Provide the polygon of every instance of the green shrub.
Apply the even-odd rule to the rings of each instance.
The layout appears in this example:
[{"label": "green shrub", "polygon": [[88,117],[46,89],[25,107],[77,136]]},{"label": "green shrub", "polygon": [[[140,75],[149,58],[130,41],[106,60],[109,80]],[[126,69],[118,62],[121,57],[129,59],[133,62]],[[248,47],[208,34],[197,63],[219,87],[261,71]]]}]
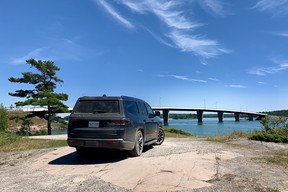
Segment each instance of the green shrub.
[{"label": "green shrub", "polygon": [[8,119],[9,121],[7,110],[3,105],[2,103],[0,106],[0,131],[6,131],[8,127]]},{"label": "green shrub", "polygon": [[33,137],[34,136],[39,135],[47,135],[48,131],[46,130],[36,130],[38,131],[32,132]]},{"label": "green shrub", "polygon": [[31,130],[31,125],[33,125],[32,119],[26,116],[21,116],[18,115],[10,117],[10,119],[15,121],[16,123],[21,122],[21,128],[16,132],[18,135],[25,136],[32,135]]},{"label": "green shrub", "polygon": [[191,136],[193,135],[185,131],[179,129],[171,128],[163,128],[163,129],[166,135],[167,133],[170,134],[168,133],[179,135],[187,136]]},{"label": "green shrub", "polygon": [[6,132],[0,132],[0,147],[4,147],[3,146],[14,142],[20,139],[21,139],[21,137],[15,134],[10,133]]},{"label": "green shrub", "polygon": [[280,143],[278,142],[284,143],[288,143],[288,127],[287,118],[279,117],[281,118],[273,118],[265,117],[261,122],[263,126],[262,130],[252,132],[248,137],[248,139],[255,140],[270,142],[275,142]]}]

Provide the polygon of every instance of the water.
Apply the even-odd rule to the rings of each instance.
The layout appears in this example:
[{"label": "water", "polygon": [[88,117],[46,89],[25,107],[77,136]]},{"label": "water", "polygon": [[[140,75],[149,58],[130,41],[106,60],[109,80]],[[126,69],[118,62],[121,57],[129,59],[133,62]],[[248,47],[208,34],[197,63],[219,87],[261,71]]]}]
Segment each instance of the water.
[{"label": "water", "polygon": [[235,121],[235,118],[224,118],[224,122],[222,123],[218,123],[218,118],[203,118],[203,124],[198,124],[198,123],[197,119],[190,119],[178,120],[170,119],[169,122],[169,126],[165,126],[163,127],[170,128],[175,128],[183,130],[190,133],[194,135],[205,136],[226,135],[231,133],[234,131],[252,132],[254,130],[260,130],[262,127],[260,121],[255,121],[241,120],[238,122]]},{"label": "water", "polygon": [[[235,118],[224,118],[224,122],[222,123],[218,123],[218,118],[204,118],[203,120],[203,124],[198,124],[198,123],[197,119],[190,119],[178,120],[170,119],[169,122],[169,126],[165,126],[163,127],[171,128],[175,128],[183,130],[190,133],[194,135],[205,136],[226,135],[231,133],[234,131],[239,131],[250,132],[254,130],[259,130],[263,127],[261,126],[260,121],[256,121],[240,120],[239,122],[235,122]],[[56,130],[52,130],[52,134],[66,134],[68,130],[60,130],[54,129]]]}]

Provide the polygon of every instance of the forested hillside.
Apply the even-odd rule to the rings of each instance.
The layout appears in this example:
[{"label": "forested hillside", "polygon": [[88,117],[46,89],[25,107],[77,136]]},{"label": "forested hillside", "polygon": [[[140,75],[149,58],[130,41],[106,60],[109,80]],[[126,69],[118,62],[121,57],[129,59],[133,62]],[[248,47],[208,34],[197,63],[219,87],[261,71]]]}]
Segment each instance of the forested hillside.
[{"label": "forested hillside", "polygon": [[262,112],[267,114],[270,115],[279,116],[283,116],[288,117],[288,110],[277,110],[277,111],[264,112]]}]

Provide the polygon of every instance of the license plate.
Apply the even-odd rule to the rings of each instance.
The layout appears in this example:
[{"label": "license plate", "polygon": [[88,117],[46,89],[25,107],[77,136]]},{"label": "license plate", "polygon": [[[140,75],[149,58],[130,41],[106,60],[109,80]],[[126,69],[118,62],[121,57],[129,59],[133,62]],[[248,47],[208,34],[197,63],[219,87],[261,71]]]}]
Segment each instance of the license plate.
[{"label": "license plate", "polygon": [[99,121],[89,121],[88,127],[99,127]]}]

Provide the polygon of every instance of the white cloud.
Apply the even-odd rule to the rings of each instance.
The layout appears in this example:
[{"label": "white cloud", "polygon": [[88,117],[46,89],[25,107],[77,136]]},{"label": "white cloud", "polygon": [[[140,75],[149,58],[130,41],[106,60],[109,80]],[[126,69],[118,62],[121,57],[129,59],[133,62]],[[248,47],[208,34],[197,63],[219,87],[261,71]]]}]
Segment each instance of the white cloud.
[{"label": "white cloud", "polygon": [[145,27],[143,27],[146,31],[152,35],[158,42],[169,47],[175,47],[173,45],[165,40],[155,33]]},{"label": "white cloud", "polygon": [[46,47],[40,47],[42,48],[38,48],[33,50],[29,52],[23,56],[14,58],[9,62],[12,64],[22,64],[26,62],[26,60],[33,58],[36,60],[42,59],[41,56],[45,50],[45,49],[49,49]]},{"label": "white cloud", "polygon": [[273,15],[280,16],[288,14],[288,0],[259,0],[253,8],[255,8],[263,12],[272,13]]},{"label": "white cloud", "polygon": [[238,84],[230,84],[232,85],[227,85],[224,87],[237,88],[248,88],[246,86]]},{"label": "white cloud", "polygon": [[162,74],[158,74],[157,77],[162,77],[160,78],[168,77],[172,78],[171,77],[176,79],[190,82],[196,82],[203,83],[207,83],[207,81],[199,79],[193,79],[186,76],[180,75],[176,75]]},{"label": "white cloud", "polygon": [[227,14],[228,13],[224,6],[224,1],[218,0],[203,0],[199,1],[199,2],[205,10],[206,10],[210,12],[211,12],[216,15],[223,16]]},{"label": "white cloud", "polygon": [[208,78],[209,80],[214,81],[219,81],[219,79],[213,78]]},{"label": "white cloud", "polygon": [[113,9],[111,5],[109,4],[104,0],[92,0],[97,3],[98,3],[104,8],[105,8],[106,11],[118,21],[125,26],[129,28],[134,28],[134,25],[129,21],[122,16],[114,9]]},{"label": "white cloud", "polygon": [[141,72],[141,73],[145,71],[142,69],[137,69],[137,72]]},{"label": "white cloud", "polygon": [[189,78],[186,76],[174,75],[170,75],[170,76],[180,80],[188,81],[193,82],[205,83],[208,81],[197,79],[193,79]]},{"label": "white cloud", "polygon": [[[59,60],[70,60],[79,61],[83,55],[90,51],[91,50],[86,50],[78,44],[76,43],[75,38],[73,39],[63,39],[57,40],[57,42],[50,46],[48,46],[37,48],[27,53],[23,53],[24,56],[16,57],[11,59],[10,62],[12,64],[21,64],[25,63],[25,61],[32,58],[36,60],[54,60],[52,61]],[[93,54],[97,56],[103,53],[99,52],[93,52]]]},{"label": "white cloud", "polygon": [[214,40],[207,39],[203,37],[199,36],[194,36],[185,32],[177,30],[173,30],[169,35],[170,39],[173,41],[177,48],[184,52],[190,52],[202,57],[206,59],[208,59],[221,54],[225,53],[229,53],[229,51],[224,49],[219,48],[218,42]]},{"label": "white cloud", "polygon": [[[196,1],[179,1],[157,0],[144,0],[140,1],[128,0],[120,0],[116,2],[127,6],[132,12],[140,14],[153,14],[166,28],[162,30],[162,34],[157,35],[147,28],[149,28],[149,26],[144,27],[156,40],[165,45],[176,48],[184,52],[191,53],[198,56],[203,60],[211,58],[223,54],[228,53],[231,51],[221,48],[218,41],[207,38],[203,35],[200,35],[195,32],[197,28],[202,27],[204,24],[198,22],[191,17],[194,6],[190,4],[195,4]],[[120,11],[116,11],[110,4],[113,3],[109,1],[99,0],[100,1],[92,0],[95,2],[99,2],[111,16],[120,22],[125,26],[129,28],[134,28],[133,24],[120,15]],[[206,5],[214,14],[223,15],[225,11],[223,4],[218,0],[206,0],[201,3],[201,5]]]},{"label": "white cloud", "polygon": [[273,57],[272,62],[276,64],[276,66],[270,67],[260,67],[256,69],[251,70],[247,73],[260,76],[265,76],[269,74],[275,74],[281,71],[286,70],[288,69],[288,60],[282,60],[278,58],[274,58]]},{"label": "white cloud", "polygon": [[278,36],[284,37],[288,37],[288,32],[274,32],[271,34]]}]

